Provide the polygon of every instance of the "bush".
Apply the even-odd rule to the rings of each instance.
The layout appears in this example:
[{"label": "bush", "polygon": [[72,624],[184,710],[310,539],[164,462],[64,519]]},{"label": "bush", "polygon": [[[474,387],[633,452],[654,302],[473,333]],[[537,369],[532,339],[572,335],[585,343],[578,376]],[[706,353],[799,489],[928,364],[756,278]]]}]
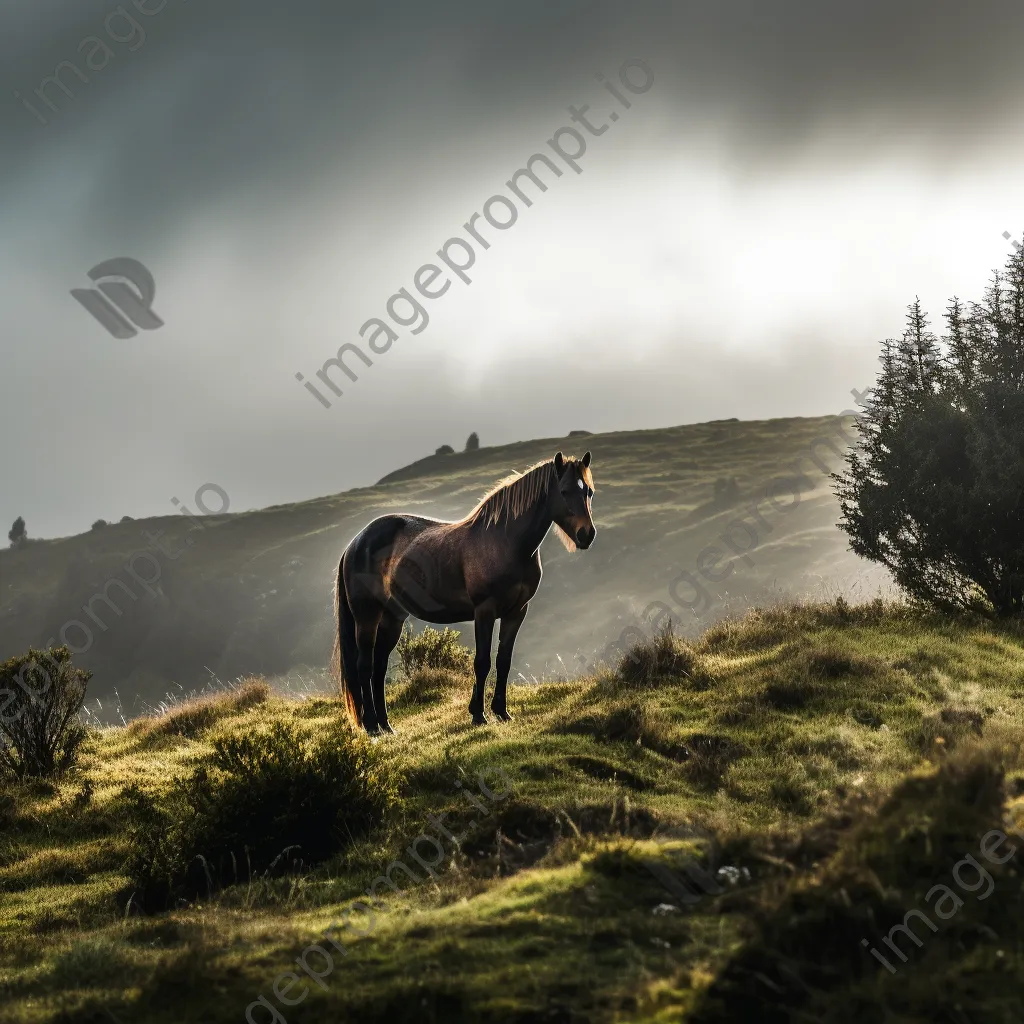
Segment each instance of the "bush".
[{"label": "bush", "polygon": [[460,677],[449,670],[422,668],[412,672],[407,678],[397,696],[398,704],[422,706],[438,703],[459,688]]},{"label": "bush", "polygon": [[49,776],[66,770],[73,765],[86,732],[79,719],[91,673],[73,667],[67,646],[45,652],[33,649],[0,665],[0,766],[20,778]]},{"label": "bush", "polygon": [[950,611],[977,609],[1005,617],[1024,615],[1024,451],[1024,249],[1009,258],[1005,275],[997,274],[982,303],[965,307],[954,298],[946,313],[947,334],[940,340],[931,333],[919,301],[910,305],[903,339],[882,344],[882,369],[858,422],[859,442],[847,455],[844,473],[835,476],[842,512],[841,528],[850,536],[852,551],[887,567],[899,585],[916,599]]},{"label": "bush", "polygon": [[379,825],[397,800],[398,774],[393,761],[346,722],[340,721],[316,737],[301,732],[291,723],[277,722],[261,732],[223,735],[215,740],[213,754],[197,765],[189,777],[176,780],[169,796],[159,801],[133,786],[124,791],[134,823],[130,834],[134,851],[127,868],[136,888],[136,899],[150,911],[165,908],[176,898],[194,899],[226,884],[287,869],[300,862],[308,865],[325,860]]},{"label": "bush", "polygon": [[108,525],[107,521],[103,519],[98,519],[92,524],[91,529],[94,531],[102,529]]},{"label": "bush", "polygon": [[404,673],[408,679],[421,669],[428,669],[470,674],[473,668],[473,652],[461,644],[460,632],[446,628],[440,630],[427,626],[418,636],[409,628],[404,629],[396,648]]},{"label": "bush", "polygon": [[480,447],[480,442],[478,434],[476,432],[472,432],[467,439],[465,447],[465,451],[477,451]]},{"label": "bush", "polygon": [[454,449],[451,445],[444,444],[436,449],[435,454],[440,455],[454,454]]}]

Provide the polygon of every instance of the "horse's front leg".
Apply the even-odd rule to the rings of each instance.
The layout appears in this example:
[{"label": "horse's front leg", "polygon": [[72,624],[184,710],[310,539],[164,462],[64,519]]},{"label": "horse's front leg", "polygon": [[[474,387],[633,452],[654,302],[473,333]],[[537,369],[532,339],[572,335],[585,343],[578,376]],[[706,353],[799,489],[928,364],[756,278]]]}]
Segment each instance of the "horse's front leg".
[{"label": "horse's front leg", "polygon": [[474,661],[475,685],[469,709],[474,725],[488,724],[484,712],[484,692],[485,682],[491,666],[490,652],[496,616],[492,607],[486,605],[476,609],[474,618],[475,628],[476,652]]},{"label": "horse's front leg", "polygon": [[499,642],[496,660],[496,683],[491,708],[496,717],[502,721],[511,721],[512,717],[507,710],[507,682],[511,666],[513,650],[517,634],[527,614],[528,606],[517,613],[500,618]]}]

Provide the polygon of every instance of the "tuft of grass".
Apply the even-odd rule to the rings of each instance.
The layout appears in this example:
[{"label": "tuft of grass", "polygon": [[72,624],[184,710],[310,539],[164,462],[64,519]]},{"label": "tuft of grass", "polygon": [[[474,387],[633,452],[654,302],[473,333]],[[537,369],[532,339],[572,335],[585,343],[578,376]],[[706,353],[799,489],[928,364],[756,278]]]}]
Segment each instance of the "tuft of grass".
[{"label": "tuft of grass", "polygon": [[273,690],[265,680],[248,678],[236,689],[223,693],[210,694],[190,700],[174,707],[161,716],[146,716],[134,719],[128,727],[130,731],[155,739],[177,737],[194,740],[200,738],[221,720],[244,712],[268,701],[273,697]]},{"label": "tuft of grass", "polygon": [[916,738],[918,747],[922,753],[934,755],[952,750],[965,741],[982,736],[985,717],[979,712],[971,709],[946,707],[935,713],[924,716],[918,729]]},{"label": "tuft of grass", "polygon": [[748,753],[747,748],[733,737],[719,734],[696,733],[688,736],[684,742],[688,755],[684,770],[685,777],[699,787],[712,791],[718,789],[722,784],[730,765]]},{"label": "tuft of grass", "polygon": [[653,686],[666,679],[686,679],[696,686],[710,685],[711,678],[704,660],[693,645],[675,634],[670,622],[650,638],[637,641],[624,653],[617,670],[617,676],[625,682],[640,686]]},{"label": "tuft of grass", "polygon": [[124,945],[104,936],[76,941],[56,956],[49,971],[49,978],[56,987],[62,989],[102,988],[123,980],[131,965],[132,959],[129,951]]},{"label": "tuft of grass", "polygon": [[663,715],[645,699],[634,697],[613,700],[598,713],[585,714],[571,713],[555,726],[556,731],[565,734],[577,734],[591,737],[599,743],[623,743],[648,749],[675,760],[685,760],[689,755],[686,747],[680,740],[677,729],[668,723]]}]

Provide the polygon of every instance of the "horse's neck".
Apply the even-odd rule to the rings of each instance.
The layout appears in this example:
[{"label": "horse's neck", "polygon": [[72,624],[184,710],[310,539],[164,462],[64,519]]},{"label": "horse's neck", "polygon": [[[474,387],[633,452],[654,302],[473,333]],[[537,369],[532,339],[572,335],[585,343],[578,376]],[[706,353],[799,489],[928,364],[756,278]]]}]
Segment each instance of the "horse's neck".
[{"label": "horse's neck", "polygon": [[509,534],[518,550],[526,556],[532,556],[540,546],[551,527],[553,520],[549,510],[547,498],[543,495],[535,506],[509,524]]}]

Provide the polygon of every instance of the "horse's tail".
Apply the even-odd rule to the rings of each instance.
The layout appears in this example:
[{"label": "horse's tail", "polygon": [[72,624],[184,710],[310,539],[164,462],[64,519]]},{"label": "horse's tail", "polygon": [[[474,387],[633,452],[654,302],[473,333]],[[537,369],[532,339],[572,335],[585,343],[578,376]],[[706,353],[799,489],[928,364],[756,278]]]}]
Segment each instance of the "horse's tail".
[{"label": "horse's tail", "polygon": [[343,569],[344,555],[339,563],[335,585],[335,603],[336,631],[332,656],[332,671],[338,683],[340,694],[344,697],[349,715],[357,726],[362,724],[356,702],[351,687],[357,681],[357,655],[355,622],[345,589]]}]

